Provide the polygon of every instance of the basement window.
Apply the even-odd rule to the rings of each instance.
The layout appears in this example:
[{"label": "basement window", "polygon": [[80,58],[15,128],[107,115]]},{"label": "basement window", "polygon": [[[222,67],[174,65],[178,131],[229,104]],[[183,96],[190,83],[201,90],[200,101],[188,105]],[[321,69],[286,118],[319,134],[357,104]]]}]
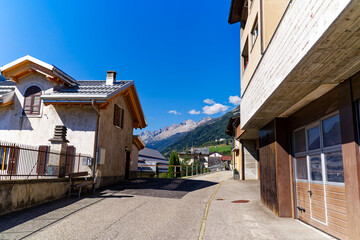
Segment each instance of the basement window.
[{"label": "basement window", "polygon": [[119,106],[120,105],[115,104],[114,107],[114,114],[113,125],[119,128],[123,129],[124,113],[124,109]]}]

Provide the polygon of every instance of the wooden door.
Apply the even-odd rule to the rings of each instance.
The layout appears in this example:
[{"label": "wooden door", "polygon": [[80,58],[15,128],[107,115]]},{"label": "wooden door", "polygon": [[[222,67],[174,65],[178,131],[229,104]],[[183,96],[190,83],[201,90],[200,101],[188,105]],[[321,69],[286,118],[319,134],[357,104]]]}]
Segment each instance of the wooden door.
[{"label": "wooden door", "polygon": [[325,181],[323,171],[323,165],[324,167],[323,159],[320,154],[316,154],[309,157],[309,170],[311,183],[309,185],[309,191],[308,191],[310,199],[311,217],[312,219],[320,222],[326,224],[327,220],[326,219],[325,196],[324,181]]}]

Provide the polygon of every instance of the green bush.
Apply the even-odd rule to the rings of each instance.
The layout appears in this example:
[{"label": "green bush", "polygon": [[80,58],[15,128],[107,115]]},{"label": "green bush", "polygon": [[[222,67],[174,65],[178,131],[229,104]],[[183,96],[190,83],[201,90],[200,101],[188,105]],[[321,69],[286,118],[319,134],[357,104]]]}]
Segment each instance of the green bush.
[{"label": "green bush", "polygon": [[175,151],[172,151],[171,154],[169,162],[168,172],[167,176],[168,174],[168,178],[173,178],[174,176],[174,172],[175,168],[172,166],[175,165],[177,160],[176,159],[176,155]]},{"label": "green bush", "polygon": [[161,173],[159,174],[159,178],[167,178],[168,177],[168,173],[164,172],[166,173]]}]

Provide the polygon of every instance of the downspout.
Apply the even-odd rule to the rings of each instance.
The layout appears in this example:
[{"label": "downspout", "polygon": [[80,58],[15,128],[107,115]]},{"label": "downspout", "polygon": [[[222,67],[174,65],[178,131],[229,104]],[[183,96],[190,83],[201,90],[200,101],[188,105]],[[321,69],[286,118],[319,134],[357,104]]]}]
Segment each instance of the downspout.
[{"label": "downspout", "polygon": [[[95,105],[95,100],[93,99],[91,99],[92,106],[95,111],[96,111],[97,115],[96,120],[95,137],[94,144],[93,157],[94,161],[93,170],[93,174],[94,183],[97,183],[96,182],[96,174],[98,158],[98,151],[99,133],[100,117],[100,113],[99,111]],[[93,185],[93,189],[95,192],[95,184]]]}]

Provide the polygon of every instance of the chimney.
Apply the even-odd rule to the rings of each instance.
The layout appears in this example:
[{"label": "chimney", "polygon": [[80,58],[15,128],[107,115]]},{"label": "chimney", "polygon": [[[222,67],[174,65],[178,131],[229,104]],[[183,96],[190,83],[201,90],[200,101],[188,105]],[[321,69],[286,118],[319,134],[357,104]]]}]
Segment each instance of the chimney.
[{"label": "chimney", "polygon": [[116,74],[118,74],[114,71],[107,71],[106,84],[107,85],[113,85],[115,83],[116,79]]}]

